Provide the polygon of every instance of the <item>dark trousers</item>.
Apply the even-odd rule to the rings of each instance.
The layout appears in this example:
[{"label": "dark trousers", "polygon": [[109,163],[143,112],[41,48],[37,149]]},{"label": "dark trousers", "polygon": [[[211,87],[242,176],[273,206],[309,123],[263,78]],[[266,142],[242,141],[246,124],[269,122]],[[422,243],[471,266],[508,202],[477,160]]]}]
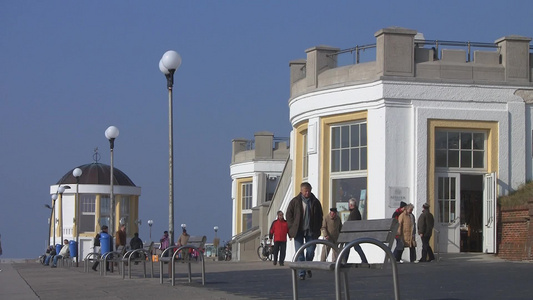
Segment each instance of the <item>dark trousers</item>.
[{"label": "dark trousers", "polygon": [[409,248],[410,254],[410,262],[412,262],[416,261],[416,247],[411,247]]},{"label": "dark trousers", "polygon": [[395,238],[396,242],[396,246],[394,251],[393,252],[397,262],[399,262],[400,261],[404,250],[404,245],[403,240],[400,236],[399,238]]},{"label": "dark trousers", "polygon": [[274,241],[273,257],[273,261],[276,262],[278,261],[278,252],[279,254],[279,261],[280,263],[284,263],[285,258],[286,254],[286,242],[276,241],[275,243]]},{"label": "dark trousers", "polygon": [[420,260],[421,262],[430,261],[435,259],[434,254],[430,245],[429,244],[429,243],[431,236],[427,237],[424,236],[421,238],[422,242],[422,256]]}]

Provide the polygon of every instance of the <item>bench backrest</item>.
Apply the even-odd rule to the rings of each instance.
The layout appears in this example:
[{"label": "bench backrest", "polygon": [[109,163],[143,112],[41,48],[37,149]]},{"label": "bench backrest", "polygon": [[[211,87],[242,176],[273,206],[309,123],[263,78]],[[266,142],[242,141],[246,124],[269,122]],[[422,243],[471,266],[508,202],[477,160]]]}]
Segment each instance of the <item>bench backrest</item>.
[{"label": "bench backrest", "polygon": [[190,236],[189,240],[187,241],[187,245],[196,247],[200,249],[203,249],[205,246],[206,240],[206,236]]},{"label": "bench backrest", "polygon": [[369,238],[373,238],[391,246],[398,229],[398,221],[394,218],[390,218],[386,219],[366,220],[346,221],[343,225],[337,243],[348,243],[358,238],[368,237]]}]

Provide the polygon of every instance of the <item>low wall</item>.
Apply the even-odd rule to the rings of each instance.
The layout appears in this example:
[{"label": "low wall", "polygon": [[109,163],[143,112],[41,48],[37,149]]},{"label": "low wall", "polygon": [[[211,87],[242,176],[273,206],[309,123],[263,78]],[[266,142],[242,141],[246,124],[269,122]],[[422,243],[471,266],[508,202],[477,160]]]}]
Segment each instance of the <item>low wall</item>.
[{"label": "low wall", "polygon": [[531,250],[533,243],[533,224],[531,224],[531,218],[533,215],[533,200],[530,200],[527,205],[522,205],[510,207],[498,207],[498,256],[504,259],[511,260],[533,260],[532,252]]}]

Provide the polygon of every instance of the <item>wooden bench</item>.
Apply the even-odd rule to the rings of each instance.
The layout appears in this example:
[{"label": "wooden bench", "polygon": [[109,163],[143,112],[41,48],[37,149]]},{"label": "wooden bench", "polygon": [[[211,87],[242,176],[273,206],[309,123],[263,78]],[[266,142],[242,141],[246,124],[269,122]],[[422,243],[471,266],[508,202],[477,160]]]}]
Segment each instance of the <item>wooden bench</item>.
[{"label": "wooden bench", "polygon": [[[391,250],[398,227],[398,220],[392,219],[365,220],[357,221],[346,221],[343,226],[337,242],[340,247],[326,240],[313,240],[303,245],[298,249],[293,258],[293,261],[288,264],[292,270],[293,292],[293,299],[298,299],[298,278],[297,274],[299,269],[310,270],[319,270],[335,272],[336,299],[341,300],[341,284],[344,284],[344,290],[345,298],[349,300],[349,294],[348,271],[353,268],[359,268],[364,267],[368,268],[383,267],[385,263],[389,260],[392,266],[395,299],[399,300],[399,285],[397,275],[397,267],[395,258]],[[385,257],[384,262],[379,264],[359,263],[348,263],[348,256],[351,249],[355,246],[364,243],[372,244],[377,246],[385,252]],[[338,253],[336,262],[304,261],[297,261],[298,258],[308,246],[323,244],[331,247],[333,252]]]},{"label": "wooden bench", "polygon": [[[179,246],[172,246],[164,250],[161,254],[159,258],[160,268],[160,284],[163,284],[163,264],[171,262],[171,267],[169,277],[171,277],[171,282],[174,287],[175,284],[175,263],[179,254],[180,253],[184,253],[183,257],[181,261],[188,264],[188,276],[189,282],[192,282],[191,263],[201,263],[202,285],[205,285],[205,261],[203,251],[204,247],[205,249],[206,236],[190,236],[190,237],[186,245],[178,247]],[[193,259],[193,255],[189,255],[189,249],[198,252],[198,257]],[[169,255],[165,257],[166,253]]]},{"label": "wooden bench", "polygon": [[131,280],[131,271],[132,263],[137,263],[142,262],[143,264],[144,278],[146,278],[146,263],[147,261],[151,263],[151,277],[154,278],[154,271],[152,257],[151,253],[152,253],[154,242],[151,242],[148,247],[132,250],[127,251],[123,256],[121,262],[122,276],[125,280],[125,266],[128,265],[128,275]]}]

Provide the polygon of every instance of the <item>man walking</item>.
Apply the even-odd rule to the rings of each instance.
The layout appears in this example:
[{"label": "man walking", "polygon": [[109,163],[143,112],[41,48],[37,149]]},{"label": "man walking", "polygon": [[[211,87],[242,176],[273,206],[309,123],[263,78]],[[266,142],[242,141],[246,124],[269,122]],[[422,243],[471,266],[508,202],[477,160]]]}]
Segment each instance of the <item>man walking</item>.
[{"label": "man walking", "polygon": [[[361,220],[362,218],[360,213],[357,207],[357,202],[355,198],[351,198],[350,200],[349,198],[349,207],[350,213],[347,221],[354,221]],[[355,245],[353,248],[359,255],[361,259],[362,263],[368,263],[368,261],[360,245]]]},{"label": "man walking", "polygon": [[[342,226],[341,220],[338,216],[338,212],[336,208],[330,208],[330,211],[328,215],[324,216],[321,229],[323,238],[337,245],[338,236],[339,237]],[[322,263],[326,261],[328,254],[329,256],[330,247],[324,245],[322,250],[321,259]],[[333,251],[332,258],[332,262],[335,262],[337,257],[337,253]]]},{"label": "man walking", "polygon": [[[304,243],[318,239],[321,233],[320,231],[323,215],[321,203],[311,192],[311,185],[307,182],[305,182],[300,185],[300,193],[294,198],[290,202],[287,209],[287,220],[289,231],[289,237],[294,239],[296,252]],[[305,256],[302,252],[297,259],[300,261],[312,261],[314,258],[314,254],[316,245],[313,245],[305,249]],[[306,271],[302,269],[303,270],[299,270],[299,280],[305,280],[306,275]],[[312,276],[312,272],[308,269],[307,274],[310,279]]]},{"label": "man walking", "polygon": [[278,253],[279,255],[279,265],[283,267],[286,254],[287,235],[288,231],[288,225],[285,219],[284,220],[284,215],[282,211],[277,211],[277,219],[272,223],[269,236],[270,239],[274,238],[274,243],[273,264],[276,265],[278,261]]},{"label": "man walking", "polygon": [[435,259],[434,254],[431,247],[429,243],[432,233],[434,226],[434,218],[429,210],[430,206],[428,203],[423,203],[423,210],[418,220],[418,234],[420,235],[422,242],[422,256],[419,262],[429,262]]}]

